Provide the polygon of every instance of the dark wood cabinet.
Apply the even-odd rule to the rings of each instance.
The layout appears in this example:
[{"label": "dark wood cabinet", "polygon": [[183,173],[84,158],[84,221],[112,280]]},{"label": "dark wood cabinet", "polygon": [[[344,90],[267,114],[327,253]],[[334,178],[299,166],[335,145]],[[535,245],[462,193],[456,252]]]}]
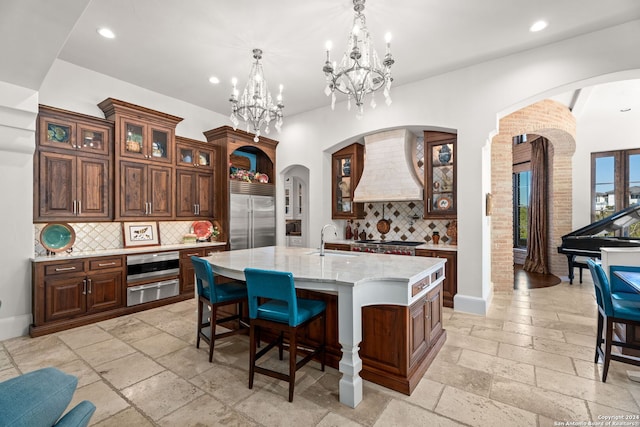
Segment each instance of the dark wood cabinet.
[{"label": "dark wood cabinet", "polygon": [[325,249],[329,250],[333,250],[350,251],[352,247],[348,244],[344,243],[338,243],[328,242],[326,243],[325,244]]},{"label": "dark wood cabinet", "polygon": [[125,280],[124,261],[122,256],[113,256],[88,259],[81,259],[35,263],[33,272],[34,288],[34,326],[42,326],[52,322],[69,320],[95,313],[124,307],[125,290]]},{"label": "dark wood cabinet", "polygon": [[141,217],[168,218],[173,215],[172,200],[172,191],[173,169],[169,167],[153,165],[139,162],[121,161],[120,164],[119,217],[124,218]]},{"label": "dark wood cabinet", "polygon": [[186,218],[209,217],[214,217],[214,207],[213,203],[214,197],[214,178],[212,172],[186,170],[179,168],[176,171],[176,217]]},{"label": "dark wood cabinet", "polygon": [[[234,130],[229,126],[218,127],[204,132],[205,138],[215,149],[214,178],[216,190],[213,197],[214,211],[213,216],[220,225],[221,233],[218,239],[223,240],[228,240],[229,232],[229,221],[231,184],[237,184],[242,191],[253,194],[275,194],[274,187],[277,179],[276,152],[278,141],[261,136],[257,143],[253,141],[254,135],[240,130]],[[230,164],[240,158],[248,161],[247,155],[255,160],[255,171],[268,176],[268,182],[243,182],[231,178]],[[247,156],[238,156],[242,154]]]},{"label": "dark wood cabinet", "polygon": [[443,258],[447,260],[445,267],[445,278],[443,282],[443,305],[446,307],[453,308],[453,299],[457,292],[457,252],[453,251],[421,249],[416,249],[415,254],[417,256],[437,258]]},{"label": "dark wood cabinet", "polygon": [[424,131],[424,155],[425,165],[424,169],[425,199],[424,218],[456,218],[457,212],[456,180],[457,176],[456,168],[457,160],[456,144],[457,135],[452,133],[429,131]]},{"label": "dark wood cabinet", "polygon": [[[359,354],[363,364],[361,376],[365,379],[406,394],[410,394],[416,386],[446,340],[446,333],[442,327],[441,305],[442,301],[442,283],[409,306],[383,305],[367,306],[362,308],[362,339]],[[337,368],[342,355],[338,337],[338,297],[332,294],[298,289],[297,294],[300,298],[318,299],[325,302],[327,319],[326,330],[326,360],[328,365]],[[320,343],[320,325],[312,325],[300,341],[311,346]]]},{"label": "dark wood cabinet", "polygon": [[110,183],[112,176],[112,157],[110,153],[112,129],[110,122],[40,105],[40,112],[38,124],[38,148],[34,157],[34,221],[107,220],[112,218],[112,197],[113,191]]},{"label": "dark wood cabinet", "polygon": [[362,144],[354,143],[332,154],[332,219],[357,219],[364,218],[364,204],[353,202],[353,194],[362,174],[364,161],[364,148]]},{"label": "dark wood cabinet", "polygon": [[115,122],[115,158],[116,168],[119,172],[115,177],[116,196],[115,201],[115,216],[116,220],[137,219],[141,217],[162,219],[175,218],[173,196],[175,192],[174,174],[175,128],[182,118],[111,98],[109,98],[98,104],[108,119]]},{"label": "dark wood cabinet", "polygon": [[180,293],[193,296],[195,291],[195,274],[191,258],[193,256],[204,257],[209,256],[216,252],[222,251],[226,248],[223,246],[213,246],[205,248],[196,248],[181,250],[180,253]]}]

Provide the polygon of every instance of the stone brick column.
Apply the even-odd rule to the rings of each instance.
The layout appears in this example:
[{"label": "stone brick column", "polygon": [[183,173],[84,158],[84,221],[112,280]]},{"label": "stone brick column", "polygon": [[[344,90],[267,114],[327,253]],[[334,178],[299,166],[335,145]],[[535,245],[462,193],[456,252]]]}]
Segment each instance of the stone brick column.
[{"label": "stone brick column", "polygon": [[565,105],[551,100],[544,100],[517,111],[501,119],[499,123],[499,133],[492,139],[492,185],[493,203],[492,230],[492,281],[495,292],[511,292],[513,288],[513,214],[512,173],[512,137],[524,134],[536,134],[546,138],[550,141],[548,154],[549,166],[549,184],[548,188],[549,206],[549,265],[551,273],[558,276],[567,275],[566,256],[557,254],[557,248],[561,243],[561,236],[572,231],[572,164],[571,159],[575,150],[576,121],[574,117]]}]

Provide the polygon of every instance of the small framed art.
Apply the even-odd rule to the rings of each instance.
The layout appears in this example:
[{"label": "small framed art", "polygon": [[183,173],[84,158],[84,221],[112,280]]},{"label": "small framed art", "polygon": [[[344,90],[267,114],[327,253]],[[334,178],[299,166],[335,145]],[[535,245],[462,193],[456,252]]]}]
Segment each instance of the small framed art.
[{"label": "small framed art", "polygon": [[153,221],[146,222],[122,222],[123,232],[123,240],[125,248],[126,247],[155,246],[160,244],[160,240],[157,222]]}]

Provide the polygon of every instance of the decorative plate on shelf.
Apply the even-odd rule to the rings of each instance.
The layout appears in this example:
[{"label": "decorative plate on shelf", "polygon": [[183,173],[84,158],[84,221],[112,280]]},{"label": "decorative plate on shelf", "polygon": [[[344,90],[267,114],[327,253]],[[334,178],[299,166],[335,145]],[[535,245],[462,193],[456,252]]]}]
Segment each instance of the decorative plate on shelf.
[{"label": "decorative plate on shelf", "polygon": [[66,251],[68,249],[74,244],[76,236],[73,227],[66,223],[50,223],[42,229],[40,236],[40,241],[43,247],[49,251],[54,253]]},{"label": "decorative plate on shelf", "polygon": [[204,220],[198,221],[193,222],[191,229],[192,233],[196,235],[197,239],[201,241],[209,239],[213,233],[214,228],[211,222]]},{"label": "decorative plate on shelf", "polygon": [[440,210],[446,210],[450,209],[452,205],[452,200],[448,197],[444,196],[440,196],[436,201],[436,208]]}]

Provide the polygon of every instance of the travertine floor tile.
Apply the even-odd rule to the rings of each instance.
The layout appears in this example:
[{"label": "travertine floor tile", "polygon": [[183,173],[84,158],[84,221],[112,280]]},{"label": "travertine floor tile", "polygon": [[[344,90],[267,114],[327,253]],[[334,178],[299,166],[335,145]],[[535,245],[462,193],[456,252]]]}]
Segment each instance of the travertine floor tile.
[{"label": "travertine floor tile", "polygon": [[502,343],[498,352],[498,356],[503,358],[522,362],[533,365],[573,374],[575,371],[570,357],[550,353],[533,349],[525,348]]},{"label": "travertine floor tile", "polygon": [[596,339],[596,334],[591,335],[579,334],[572,332],[564,332],[565,339],[567,343],[588,347],[592,348],[595,353]]},{"label": "travertine floor tile", "polygon": [[[598,404],[593,402],[587,401],[587,403],[593,422],[605,421],[609,420],[613,420],[617,419],[611,417],[618,417],[622,416],[624,418],[618,418],[617,421],[628,422],[634,422],[638,425],[640,425],[640,418],[635,418],[640,416],[640,413],[636,412],[631,412],[620,410],[620,409]],[[630,416],[625,419],[624,416]]]},{"label": "travertine floor tile", "polygon": [[157,374],[165,370],[165,368],[143,354],[136,352],[119,359],[96,366],[96,370],[110,383],[117,389],[120,390]]},{"label": "travertine floor tile", "polygon": [[13,367],[8,367],[8,368],[1,370],[0,371],[0,382],[6,381],[7,380],[18,376],[22,374],[19,371]]},{"label": "travertine floor tile", "polygon": [[362,426],[362,424],[355,422],[344,417],[340,415],[332,413],[328,413],[317,425],[317,427],[358,427]]},{"label": "travertine floor tile", "polygon": [[566,341],[564,335],[561,331],[545,328],[507,321],[504,324],[503,330],[509,332],[532,336],[545,338],[562,342]]},{"label": "travertine floor tile", "polygon": [[136,350],[122,341],[116,339],[112,339],[87,346],[76,350],[76,353],[82,357],[86,361],[94,368],[107,362],[118,359],[135,352]]},{"label": "travertine floor tile", "polygon": [[572,332],[580,334],[591,335],[595,336],[596,334],[597,320],[594,316],[593,325],[584,325],[566,322],[558,320],[538,319],[533,319],[533,325],[540,327],[568,332]]},{"label": "travertine floor tile", "polygon": [[430,368],[426,373],[424,377],[440,383],[448,385],[480,395],[484,396],[488,396],[490,391],[491,385],[492,375],[484,372],[445,362],[434,362]]},{"label": "travertine floor tile", "polygon": [[192,384],[168,371],[164,371],[156,375],[122,390],[122,394],[131,401],[149,417],[156,421],[162,418],[201,396],[203,392]]},{"label": "travertine floor tile", "polygon": [[97,423],[129,407],[129,403],[116,393],[106,384],[102,381],[98,381],[81,388],[77,389],[68,408],[72,408],[83,400],[87,400],[93,403],[96,407],[96,411],[91,419],[91,423]]},{"label": "travertine floor tile", "polygon": [[97,427],[126,427],[130,426],[141,427],[153,426],[153,424],[134,408],[131,407],[94,425]]},{"label": "travertine floor tile", "polygon": [[[339,376],[333,375],[324,375],[315,383],[306,388],[300,395],[319,406],[353,421],[366,425],[372,425],[376,420],[392,398],[389,394],[378,391],[378,388],[370,388],[365,384],[363,392],[363,401],[355,408],[350,408],[340,403],[338,394],[339,386]],[[297,384],[296,386],[294,400],[298,394]]]},{"label": "travertine floor tile", "polygon": [[76,349],[94,344],[114,338],[109,334],[107,333],[99,327],[95,325],[89,325],[84,327],[76,328],[58,334],[59,339],[72,349]]},{"label": "travertine floor tile", "polygon": [[533,345],[531,336],[499,330],[483,328],[484,327],[474,327],[471,332],[471,336],[482,338],[502,343],[506,343],[523,347],[527,347],[531,348]]},{"label": "travertine floor tile", "polygon": [[402,395],[398,393],[397,398],[406,400],[408,402],[426,409],[430,410],[434,409],[444,389],[445,385],[434,381],[424,377],[416,387],[411,395],[409,396]]},{"label": "travertine floor tile", "polygon": [[620,409],[633,412],[640,413],[640,409],[627,389],[621,387],[596,380],[592,380],[560,373],[541,368],[536,370],[536,379],[539,387],[594,402]]},{"label": "travertine floor tile", "polygon": [[453,347],[465,348],[493,355],[497,354],[498,347],[499,343],[495,341],[477,337],[462,335],[454,333],[448,333],[447,336],[446,345]]},{"label": "travertine floor tile", "polygon": [[101,380],[101,378],[97,372],[90,366],[84,361],[80,359],[76,359],[68,363],[59,366],[58,368],[64,372],[76,376],[78,379],[78,387],[84,387],[84,386]]},{"label": "travertine floor tile", "polygon": [[542,338],[534,337],[533,339],[534,345],[534,349],[566,356],[576,359],[587,360],[585,361],[593,360],[594,356],[594,349],[578,345],[550,340]]},{"label": "travertine floor tile", "polygon": [[158,425],[170,427],[176,426],[187,427],[216,426],[256,426],[256,423],[208,395],[204,395],[186,405],[158,421]]},{"label": "travertine floor tile", "polygon": [[495,377],[490,397],[495,400],[535,413],[543,415],[557,421],[587,421],[589,417],[586,404],[583,400],[515,381],[508,380]]},{"label": "travertine floor tile", "polygon": [[214,363],[210,369],[192,378],[191,381],[194,385],[216,398],[222,402],[232,406],[238,402],[247,398],[258,391],[267,384],[264,376],[257,375],[254,380],[254,389],[248,389],[248,367],[243,370],[228,366]]},{"label": "travertine floor tile", "polygon": [[392,400],[374,425],[376,427],[399,426],[414,426],[453,427],[464,425],[457,422],[424,409],[399,400]]},{"label": "travertine floor tile", "polygon": [[484,354],[464,349],[457,364],[465,367],[490,374],[530,384],[535,384],[534,366],[532,365],[503,358]]},{"label": "travertine floor tile", "polygon": [[164,332],[132,343],[130,344],[140,351],[150,356],[155,358],[163,356],[176,351],[189,345],[185,342],[174,336]]},{"label": "travertine floor tile", "polygon": [[208,357],[208,345],[202,342],[200,350],[192,346],[188,346],[180,349],[174,352],[158,358],[158,362],[178,375],[186,379],[190,379],[205,372],[213,367],[215,362],[209,364]]},{"label": "travertine floor tile", "polygon": [[293,406],[288,400],[288,394],[280,395],[267,392],[257,394],[253,394],[248,398],[234,406],[234,409],[253,420],[265,426],[282,427],[288,426],[295,427],[306,425],[316,425],[323,418],[327,415],[328,411],[298,394],[294,395]]},{"label": "travertine floor tile", "polygon": [[40,349],[41,345],[33,348],[33,351],[21,351],[12,355],[14,361],[20,370],[25,373],[42,368],[53,366],[58,367],[77,359],[79,357],[63,343],[60,341],[56,340],[54,341],[48,341],[51,345],[47,348]]},{"label": "travertine floor tile", "polygon": [[7,352],[2,349],[2,347],[0,347],[0,370],[6,369],[12,366],[12,365],[11,361]]},{"label": "travertine floor tile", "polygon": [[115,337],[118,338],[127,343],[131,343],[143,339],[162,333],[161,330],[132,316],[126,316],[99,323],[99,325]]},{"label": "travertine floor tile", "polygon": [[491,399],[467,392],[451,387],[446,387],[440,400],[434,412],[473,426],[537,426],[536,414]]}]

